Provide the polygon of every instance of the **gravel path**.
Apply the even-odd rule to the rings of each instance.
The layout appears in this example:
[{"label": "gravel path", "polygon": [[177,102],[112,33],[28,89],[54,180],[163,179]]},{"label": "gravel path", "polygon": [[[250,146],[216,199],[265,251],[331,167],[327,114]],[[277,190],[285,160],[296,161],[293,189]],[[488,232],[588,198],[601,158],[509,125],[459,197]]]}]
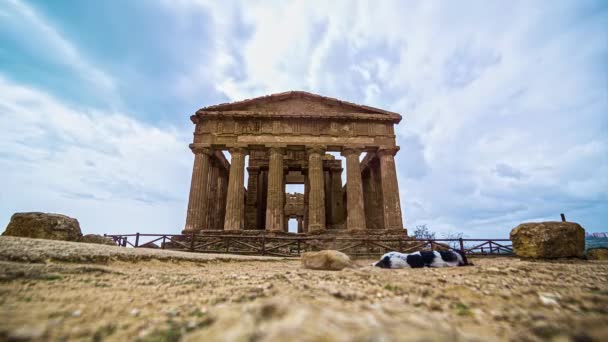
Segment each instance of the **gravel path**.
[{"label": "gravel path", "polygon": [[[7,252],[6,247],[14,245],[3,240],[0,244],[0,254],[5,261],[0,261],[0,339],[66,340],[221,341],[319,341],[469,341],[542,341],[546,340],[607,341],[608,334],[608,262],[573,260],[546,262],[532,262],[509,258],[472,259],[476,266],[455,268],[386,270],[367,266],[335,272],[303,270],[298,260],[267,258],[201,255],[177,257],[184,254],[166,251],[141,251],[153,255],[145,258],[115,256],[132,253],[103,245],[95,255],[107,256],[105,264],[89,264],[56,255],[76,255],[91,248],[78,244],[30,241],[38,249],[35,254],[72,262],[47,261],[43,263],[15,262],[28,253],[23,251]],[[62,246],[63,251],[45,252],[45,246]],[[46,257],[31,258],[40,262]]]}]

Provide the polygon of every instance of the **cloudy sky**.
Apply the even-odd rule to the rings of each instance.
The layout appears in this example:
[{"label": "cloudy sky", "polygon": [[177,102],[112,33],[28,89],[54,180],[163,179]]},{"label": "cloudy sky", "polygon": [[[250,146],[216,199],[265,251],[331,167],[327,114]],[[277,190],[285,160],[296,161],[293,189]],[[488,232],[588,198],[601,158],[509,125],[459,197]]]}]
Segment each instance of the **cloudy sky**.
[{"label": "cloudy sky", "polygon": [[193,128],[188,117],[199,107],[289,90],[303,90],[401,113],[405,117],[397,129],[399,186],[406,228],[425,223],[438,233],[461,231],[471,237],[506,237],[513,226],[522,221],[559,219],[559,212],[565,212],[569,220],[580,222],[588,231],[608,231],[608,3],[604,1],[283,1],[247,2],[215,1],[30,1],[6,0],[0,3],[0,226],[6,226],[13,212],[38,211],[62,213],[78,218],[85,233],[180,232],[184,225],[193,156],[188,148]]}]

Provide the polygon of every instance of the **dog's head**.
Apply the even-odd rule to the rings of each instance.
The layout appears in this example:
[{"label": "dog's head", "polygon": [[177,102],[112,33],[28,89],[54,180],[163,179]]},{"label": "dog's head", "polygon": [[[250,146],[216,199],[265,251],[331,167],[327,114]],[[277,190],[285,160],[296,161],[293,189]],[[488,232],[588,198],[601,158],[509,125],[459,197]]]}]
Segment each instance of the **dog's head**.
[{"label": "dog's head", "polygon": [[383,255],[379,261],[371,265],[382,268],[386,268],[390,269],[392,264],[391,261],[391,257],[390,253]]}]

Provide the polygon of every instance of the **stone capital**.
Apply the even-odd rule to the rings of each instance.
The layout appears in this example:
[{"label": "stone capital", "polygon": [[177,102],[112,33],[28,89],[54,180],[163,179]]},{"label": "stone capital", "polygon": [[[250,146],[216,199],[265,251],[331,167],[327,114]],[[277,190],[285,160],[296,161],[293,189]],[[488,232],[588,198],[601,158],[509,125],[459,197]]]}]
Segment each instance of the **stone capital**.
[{"label": "stone capital", "polygon": [[320,146],[316,145],[314,146],[310,146],[306,148],[306,150],[309,156],[312,155],[317,154],[321,156],[323,156],[325,153],[325,148],[324,146]]},{"label": "stone capital", "polygon": [[275,155],[279,154],[278,155],[284,156],[286,151],[285,148],[281,147],[271,147],[267,150],[269,150],[269,156]]},{"label": "stone capital", "polygon": [[339,173],[343,172],[343,168],[341,167],[331,167],[329,168],[330,172]]},{"label": "stone capital", "polygon": [[400,149],[398,146],[393,147],[379,148],[377,152],[379,156],[384,156],[386,155],[395,156]]},{"label": "stone capital", "polygon": [[247,171],[251,174],[256,174],[260,172],[260,167],[258,166],[249,166],[248,168],[247,166]]},{"label": "stone capital", "polygon": [[231,147],[228,149],[231,155],[236,154],[240,154],[245,155],[249,152],[248,151],[246,148],[242,147]]},{"label": "stone capital", "polygon": [[215,151],[214,149],[213,149],[209,146],[202,146],[195,144],[190,144],[189,146],[193,153],[196,154],[205,154],[209,156],[213,155]]},{"label": "stone capital", "polygon": [[350,155],[354,155],[358,156],[361,154],[362,150],[363,149],[357,148],[344,148],[341,153],[342,156],[347,157]]}]

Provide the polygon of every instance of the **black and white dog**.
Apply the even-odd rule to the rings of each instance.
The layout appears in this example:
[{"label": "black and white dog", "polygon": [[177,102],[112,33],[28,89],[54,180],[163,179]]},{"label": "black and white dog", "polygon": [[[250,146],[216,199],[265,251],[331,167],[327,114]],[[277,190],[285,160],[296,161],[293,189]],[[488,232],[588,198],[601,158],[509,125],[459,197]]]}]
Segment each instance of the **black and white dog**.
[{"label": "black and white dog", "polygon": [[411,267],[409,268],[436,267],[450,267],[471,265],[464,254],[456,250],[448,250],[446,251],[421,251],[407,254],[396,252],[390,252],[383,255],[379,261],[373,264],[373,266],[384,268],[390,268],[394,269]]}]

